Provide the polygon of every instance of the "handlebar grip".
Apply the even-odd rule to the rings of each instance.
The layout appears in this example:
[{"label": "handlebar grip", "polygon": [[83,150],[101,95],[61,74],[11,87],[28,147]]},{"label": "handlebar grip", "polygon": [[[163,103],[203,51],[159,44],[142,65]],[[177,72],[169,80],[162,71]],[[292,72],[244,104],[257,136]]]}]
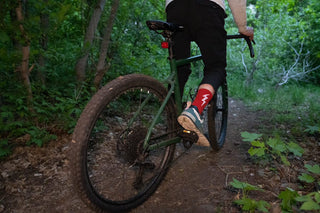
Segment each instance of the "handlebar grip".
[{"label": "handlebar grip", "polygon": [[249,38],[250,37],[245,37],[245,39],[249,48],[250,52],[251,59],[252,58],[256,57],[255,56],[254,50],[252,44],[253,42],[255,44],[254,40],[251,41]]},{"label": "handlebar grip", "polygon": [[227,39],[235,39],[244,38],[246,41],[250,51],[250,54],[251,58],[254,58],[255,56],[254,50],[252,44],[252,43],[255,44],[255,41],[253,40],[251,41],[248,36],[246,36],[242,34],[237,34],[239,35],[227,35]]}]

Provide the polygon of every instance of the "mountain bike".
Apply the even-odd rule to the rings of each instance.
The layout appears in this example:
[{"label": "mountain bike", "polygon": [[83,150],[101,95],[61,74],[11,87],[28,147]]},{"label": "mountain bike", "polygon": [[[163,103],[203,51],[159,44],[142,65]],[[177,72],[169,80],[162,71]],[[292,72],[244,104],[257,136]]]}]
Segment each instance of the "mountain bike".
[{"label": "mountain bike", "polygon": [[[201,60],[201,55],[193,56],[185,59],[175,60],[172,51],[172,35],[178,31],[184,30],[182,26],[160,21],[147,21],[147,26],[164,37],[168,45],[169,53],[170,73],[167,79],[161,82],[149,76],[138,74],[131,74],[119,77],[107,84],[98,91],[87,104],[78,121],[73,134],[71,147],[72,153],[72,173],[75,185],[83,201],[97,211],[107,211],[114,212],[127,211],[138,206],[148,199],[155,191],[166,174],[173,158],[176,144],[181,142],[187,150],[199,139],[194,132],[184,129],[177,124],[177,116],[182,112],[183,107],[177,75],[177,67],[186,64]],[[211,147],[215,150],[220,150],[225,141],[227,128],[228,106],[228,95],[227,82],[225,82],[216,93],[204,112],[206,134],[209,139]],[[250,48],[251,56],[254,56],[250,40],[242,35],[231,35],[227,39],[245,38]]]}]

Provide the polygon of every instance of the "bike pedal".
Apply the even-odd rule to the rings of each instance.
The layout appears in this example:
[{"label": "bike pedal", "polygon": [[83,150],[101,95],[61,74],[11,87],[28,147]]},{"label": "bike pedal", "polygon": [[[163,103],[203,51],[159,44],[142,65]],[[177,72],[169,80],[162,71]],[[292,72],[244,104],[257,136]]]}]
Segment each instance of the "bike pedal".
[{"label": "bike pedal", "polygon": [[180,137],[183,139],[183,143],[186,148],[190,148],[192,145],[192,144],[197,142],[198,140],[198,135],[194,132],[189,130],[183,129],[182,129],[180,133]]}]

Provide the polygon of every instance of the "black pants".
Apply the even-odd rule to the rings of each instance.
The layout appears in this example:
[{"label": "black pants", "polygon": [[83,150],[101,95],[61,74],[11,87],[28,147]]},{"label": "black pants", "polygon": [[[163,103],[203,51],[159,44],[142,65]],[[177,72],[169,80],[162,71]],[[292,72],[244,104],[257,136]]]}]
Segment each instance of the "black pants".
[{"label": "black pants", "polygon": [[[185,31],[176,33],[173,38],[174,43],[173,46],[173,51],[175,59],[182,59],[190,56],[190,42],[194,40],[199,47],[202,55],[205,67],[204,68],[204,77],[202,80],[201,84],[211,84],[216,91],[221,84],[225,81],[226,75],[226,32],[224,28],[224,20],[226,16],[225,11],[220,6],[213,2],[208,0],[175,0],[169,4],[166,9],[167,17],[167,21],[170,22],[182,25],[185,27]],[[191,72],[190,65],[185,65],[178,68],[178,74],[181,94]]]}]

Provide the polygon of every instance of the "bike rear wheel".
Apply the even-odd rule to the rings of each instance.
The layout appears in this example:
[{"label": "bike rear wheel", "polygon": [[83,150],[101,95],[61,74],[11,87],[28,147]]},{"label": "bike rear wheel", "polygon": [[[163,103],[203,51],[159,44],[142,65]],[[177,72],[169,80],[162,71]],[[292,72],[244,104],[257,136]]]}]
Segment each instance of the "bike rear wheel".
[{"label": "bike rear wheel", "polygon": [[[72,142],[72,159],[73,165],[72,172],[75,185],[84,201],[95,210],[102,210],[116,212],[130,210],[145,201],[156,189],[165,175],[174,153],[175,145],[159,148],[152,151],[144,150],[143,143],[150,125],[162,102],[167,95],[167,91],[161,83],[154,79],[145,75],[131,74],[114,80],[98,91],[87,105],[80,117],[74,131]],[[174,102],[170,99],[152,131],[150,143],[154,144],[162,140],[173,137],[177,124]]]},{"label": "bike rear wheel", "polygon": [[228,109],[228,95],[227,82],[225,82],[218,90],[209,104],[207,110],[208,133],[209,138],[211,147],[215,150],[220,150],[222,147],[224,145],[227,131]]}]

